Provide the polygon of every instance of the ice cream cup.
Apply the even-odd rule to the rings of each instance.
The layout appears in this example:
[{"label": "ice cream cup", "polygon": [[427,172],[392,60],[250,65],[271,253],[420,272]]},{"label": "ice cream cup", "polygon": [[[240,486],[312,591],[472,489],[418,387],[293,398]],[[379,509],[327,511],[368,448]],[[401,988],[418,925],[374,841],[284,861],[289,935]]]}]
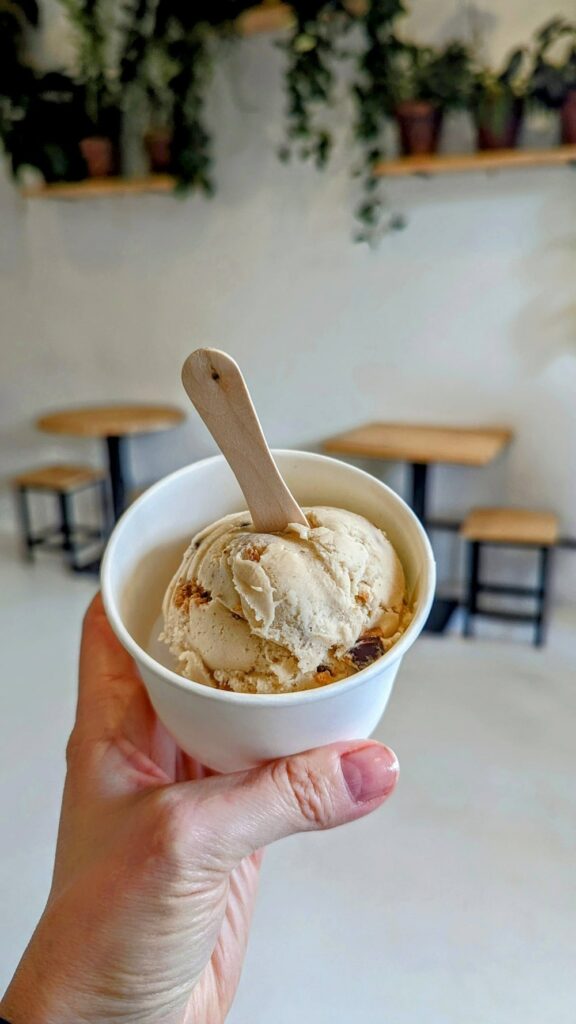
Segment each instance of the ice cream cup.
[{"label": "ice cream cup", "polygon": [[386,707],[402,658],[422,630],[432,603],[435,584],[435,563],[428,538],[415,514],[393,490],[372,476],[345,463],[317,454],[286,450],[273,452],[279,468],[300,505],[330,505],[360,513],[386,532],[402,562],[414,611],[412,621],[398,642],[385,655],[351,677],[316,689],[282,694],[244,694],[219,690],[185,679],[170,668],[171,655],[157,639],[162,596],[192,535],[221,516],[245,509],[244,498],[223,456],[201,460],[164,478],[144,493],[123,515],[111,535],[102,564],[102,594],[108,618],[121,643],[134,658],[151,701],[159,717],[182,749],[213,769],[225,772],[241,769],[330,742],[369,737]]}]

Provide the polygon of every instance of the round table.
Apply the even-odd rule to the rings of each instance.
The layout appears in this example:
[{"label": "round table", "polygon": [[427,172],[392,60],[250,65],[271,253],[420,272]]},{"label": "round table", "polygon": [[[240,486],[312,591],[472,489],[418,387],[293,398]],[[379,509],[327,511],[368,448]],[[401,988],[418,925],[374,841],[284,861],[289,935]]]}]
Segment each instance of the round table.
[{"label": "round table", "polygon": [[121,404],[105,406],[89,406],[67,409],[50,413],[39,418],[36,425],[43,432],[79,437],[96,437],[105,440],[114,520],[115,522],[124,511],[126,490],[125,451],[127,441],[130,435],[149,433],[172,429],[184,421],[186,415],[177,407],[165,405]]}]

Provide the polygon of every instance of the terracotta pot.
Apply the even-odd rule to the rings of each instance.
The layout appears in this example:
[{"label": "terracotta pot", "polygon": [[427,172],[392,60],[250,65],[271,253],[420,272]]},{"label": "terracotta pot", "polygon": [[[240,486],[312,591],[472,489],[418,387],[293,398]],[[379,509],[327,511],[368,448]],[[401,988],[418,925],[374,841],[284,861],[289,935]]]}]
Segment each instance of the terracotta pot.
[{"label": "terracotta pot", "polygon": [[477,130],[477,149],[484,150],[515,148],[517,146],[523,115],[524,104],[522,99],[506,93],[505,94],[485,95],[479,103],[475,113]]},{"label": "terracotta pot", "polygon": [[111,176],[117,173],[116,156],[112,140],[103,136],[90,136],[80,140],[79,146],[86,165],[88,177],[104,177]]},{"label": "terracotta pot", "polygon": [[146,133],[144,137],[144,143],[148,156],[150,166],[150,170],[154,173],[168,173],[172,168],[172,150],[173,136],[172,131],[168,130],[151,130]]},{"label": "terracotta pot", "polygon": [[561,130],[561,142],[564,144],[576,144],[576,89],[571,89],[568,92],[560,110]]},{"label": "terracotta pot", "polygon": [[399,133],[401,151],[403,155],[420,155],[431,154],[437,151],[443,116],[443,111],[429,102],[407,101],[398,105],[395,112]]}]

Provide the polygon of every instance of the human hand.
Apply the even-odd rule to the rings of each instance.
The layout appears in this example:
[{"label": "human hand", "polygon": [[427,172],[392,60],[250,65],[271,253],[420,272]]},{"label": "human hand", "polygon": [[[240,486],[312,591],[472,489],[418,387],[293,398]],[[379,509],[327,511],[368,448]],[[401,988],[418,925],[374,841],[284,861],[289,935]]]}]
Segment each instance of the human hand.
[{"label": "human hand", "polygon": [[245,953],[262,847],[294,832],[331,828],[374,811],[394,788],[398,770],[395,755],[387,748],[367,740],[335,744],[277,761],[247,772],[215,776],[179,750],[156,718],[133,662],[113,635],[98,596],[87,611],[81,648],[79,694],[76,721],[67,749],[67,770],[52,887],[44,913],[0,1007],[0,1014],[17,1024],[223,1024],[236,989]]}]

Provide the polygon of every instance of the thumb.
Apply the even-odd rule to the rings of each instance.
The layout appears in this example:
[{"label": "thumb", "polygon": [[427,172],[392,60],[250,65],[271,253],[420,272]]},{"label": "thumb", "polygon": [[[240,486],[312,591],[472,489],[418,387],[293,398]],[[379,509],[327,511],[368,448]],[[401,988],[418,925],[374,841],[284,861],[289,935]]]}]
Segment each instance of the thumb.
[{"label": "thumb", "polygon": [[399,770],[396,755],[387,747],[374,742],[357,741],[323,747],[275,761],[248,772],[213,777],[180,786],[181,796],[193,798],[190,807],[196,852],[205,855],[211,864],[218,863],[225,869],[231,869],[245,857],[276,840],[297,832],[328,829],[359,818],[375,810],[395,788]]}]

